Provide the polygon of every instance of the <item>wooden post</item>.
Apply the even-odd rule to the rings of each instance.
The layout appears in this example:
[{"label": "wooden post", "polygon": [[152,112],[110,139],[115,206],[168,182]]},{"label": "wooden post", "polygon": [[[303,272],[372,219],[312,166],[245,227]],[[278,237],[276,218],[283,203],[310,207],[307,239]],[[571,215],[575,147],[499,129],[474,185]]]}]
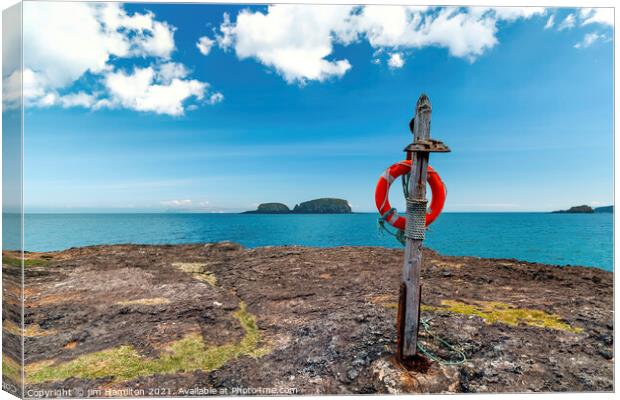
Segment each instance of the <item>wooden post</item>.
[{"label": "wooden post", "polygon": [[405,235],[406,240],[403,270],[400,290],[397,329],[398,339],[398,356],[401,362],[408,366],[412,366],[414,356],[416,355],[420,313],[421,291],[420,275],[422,263],[422,246],[424,238],[424,234],[426,211],[426,187],[429,152],[445,152],[450,151],[442,142],[430,139],[430,122],[432,109],[430,100],[427,95],[422,94],[417,101],[414,118],[410,126],[414,139],[413,143],[405,149],[412,160],[412,167],[409,177],[406,226]]}]

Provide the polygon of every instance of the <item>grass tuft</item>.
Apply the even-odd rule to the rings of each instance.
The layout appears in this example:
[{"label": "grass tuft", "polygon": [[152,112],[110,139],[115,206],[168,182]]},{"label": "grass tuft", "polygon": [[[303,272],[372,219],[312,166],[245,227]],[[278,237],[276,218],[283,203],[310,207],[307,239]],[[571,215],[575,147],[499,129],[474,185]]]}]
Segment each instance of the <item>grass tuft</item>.
[{"label": "grass tuft", "polygon": [[[24,267],[35,266],[47,266],[50,262],[46,260],[40,259],[24,259]],[[2,259],[2,265],[8,265],[14,267],[21,267],[21,259],[13,257],[3,256]]]},{"label": "grass tuft", "polygon": [[132,346],[126,345],[84,355],[65,363],[56,364],[52,361],[44,361],[26,366],[26,380],[32,384],[50,381],[57,381],[75,377],[85,379],[112,378],[112,382],[121,382],[131,380],[139,377],[160,374],[172,374],[182,372],[190,372],[199,370],[210,371],[220,368],[231,360],[244,355],[257,358],[269,353],[270,349],[266,347],[259,347],[261,336],[257,326],[255,317],[248,312],[244,303],[240,303],[240,308],[234,313],[245,333],[240,342],[216,346],[207,347],[201,335],[197,333],[192,333],[177,341],[171,343],[167,348],[163,349],[160,357],[153,359],[142,357]]},{"label": "grass tuft", "polygon": [[207,270],[207,264],[201,263],[188,263],[176,262],[171,265],[177,268],[184,272],[192,274],[195,279],[205,282],[214,287],[217,285],[217,279],[214,273]]},{"label": "grass tuft", "polygon": [[21,369],[20,364],[11,358],[3,354],[2,357],[2,375],[10,379],[13,383],[17,383],[21,382]]},{"label": "grass tuft", "polygon": [[554,329],[574,333],[579,333],[584,330],[579,327],[573,327],[561,320],[560,316],[553,314],[546,313],[545,311],[525,308],[517,308],[505,303],[497,302],[490,302],[476,301],[473,305],[452,300],[442,300],[442,307],[429,307],[429,309],[433,309],[438,311],[443,310],[465,315],[474,315],[483,318],[485,322],[491,324],[499,322],[512,326],[516,326],[522,323],[531,326]]}]

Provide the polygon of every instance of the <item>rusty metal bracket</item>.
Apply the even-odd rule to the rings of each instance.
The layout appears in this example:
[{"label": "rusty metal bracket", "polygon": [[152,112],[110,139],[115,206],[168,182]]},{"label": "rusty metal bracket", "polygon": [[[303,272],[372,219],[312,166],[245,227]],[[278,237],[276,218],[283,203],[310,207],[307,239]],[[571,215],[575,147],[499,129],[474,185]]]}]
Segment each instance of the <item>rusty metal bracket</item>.
[{"label": "rusty metal bracket", "polygon": [[419,140],[412,143],[405,147],[404,151],[407,152],[449,152],[451,151],[448,146],[443,143],[442,141],[434,139],[427,139],[423,140]]}]

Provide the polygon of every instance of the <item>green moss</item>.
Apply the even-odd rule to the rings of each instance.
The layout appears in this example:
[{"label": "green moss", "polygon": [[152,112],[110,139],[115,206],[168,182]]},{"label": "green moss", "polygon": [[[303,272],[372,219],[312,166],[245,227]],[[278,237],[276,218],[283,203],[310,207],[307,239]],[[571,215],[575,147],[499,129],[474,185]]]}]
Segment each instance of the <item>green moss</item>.
[{"label": "green moss", "polygon": [[207,270],[207,264],[201,263],[186,263],[176,262],[171,265],[183,271],[191,274],[196,279],[207,283],[214,287],[215,287],[217,283],[217,279],[214,273]]},{"label": "green moss", "polygon": [[[40,259],[24,259],[24,267],[35,266],[45,266],[49,264],[49,261]],[[2,261],[3,264],[15,267],[21,267],[21,260],[18,258],[3,256]]]},{"label": "green moss", "polygon": [[3,376],[7,377],[14,383],[19,383],[21,380],[21,371],[20,364],[14,360],[3,354],[2,357],[2,372]]},{"label": "green moss", "polygon": [[217,280],[216,275],[210,272],[205,272],[203,273],[197,274],[193,274],[194,278],[199,280],[205,282],[214,287],[217,285]]},{"label": "green moss", "polygon": [[489,324],[500,322],[512,326],[516,326],[521,323],[532,326],[565,331],[575,333],[581,333],[583,328],[573,327],[562,321],[558,315],[547,313],[541,310],[522,308],[517,308],[505,303],[497,302],[486,302],[478,301],[473,304],[468,304],[451,300],[442,300],[442,307],[435,307],[435,310],[444,310],[460,314],[469,315],[474,315],[482,318]]},{"label": "green moss", "polygon": [[52,361],[46,361],[26,366],[26,378],[29,383],[36,383],[62,380],[73,377],[84,379],[112,378],[115,383],[134,379],[138,377],[159,374],[169,374],[201,370],[208,371],[218,369],[231,360],[244,355],[256,358],[266,354],[271,350],[259,346],[261,339],[260,333],[257,327],[255,317],[247,311],[245,304],[241,302],[239,310],[233,313],[246,333],[240,342],[218,346],[207,347],[204,343],[202,336],[197,333],[190,334],[182,339],[170,344],[157,359],[148,359],[140,356],[132,346],[126,345],[85,355],[66,363],[56,364]]},{"label": "green moss", "polygon": [[[398,303],[392,302],[389,302],[381,304],[386,308],[389,309],[398,309]],[[431,311],[436,309],[437,308],[423,304],[420,305],[420,310],[423,311]]]}]

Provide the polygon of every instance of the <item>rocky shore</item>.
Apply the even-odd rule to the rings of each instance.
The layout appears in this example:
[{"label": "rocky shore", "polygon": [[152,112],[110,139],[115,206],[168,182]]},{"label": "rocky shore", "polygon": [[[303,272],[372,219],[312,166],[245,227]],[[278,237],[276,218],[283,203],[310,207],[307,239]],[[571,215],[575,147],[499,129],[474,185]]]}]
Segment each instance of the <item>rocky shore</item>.
[{"label": "rocky shore", "polygon": [[[424,250],[422,316],[426,329],[421,332],[421,342],[428,353],[444,359],[444,363],[431,360],[417,371],[407,371],[394,362],[396,301],[403,250],[369,247],[312,248],[300,247],[268,247],[247,249],[233,242],[212,244],[145,246],[141,245],[94,246],[49,253],[28,253],[25,271],[25,361],[26,390],[33,394],[62,389],[95,396],[168,396],[218,394],[287,394],[599,391],[613,391],[613,273],[591,268],[551,266],[506,259],[443,256],[430,250]],[[19,368],[10,347],[19,342],[19,328],[12,319],[19,313],[19,289],[10,286],[10,278],[20,276],[15,254],[4,252],[3,374],[6,381],[16,383]],[[452,349],[443,346],[437,337],[453,345]]]}]

